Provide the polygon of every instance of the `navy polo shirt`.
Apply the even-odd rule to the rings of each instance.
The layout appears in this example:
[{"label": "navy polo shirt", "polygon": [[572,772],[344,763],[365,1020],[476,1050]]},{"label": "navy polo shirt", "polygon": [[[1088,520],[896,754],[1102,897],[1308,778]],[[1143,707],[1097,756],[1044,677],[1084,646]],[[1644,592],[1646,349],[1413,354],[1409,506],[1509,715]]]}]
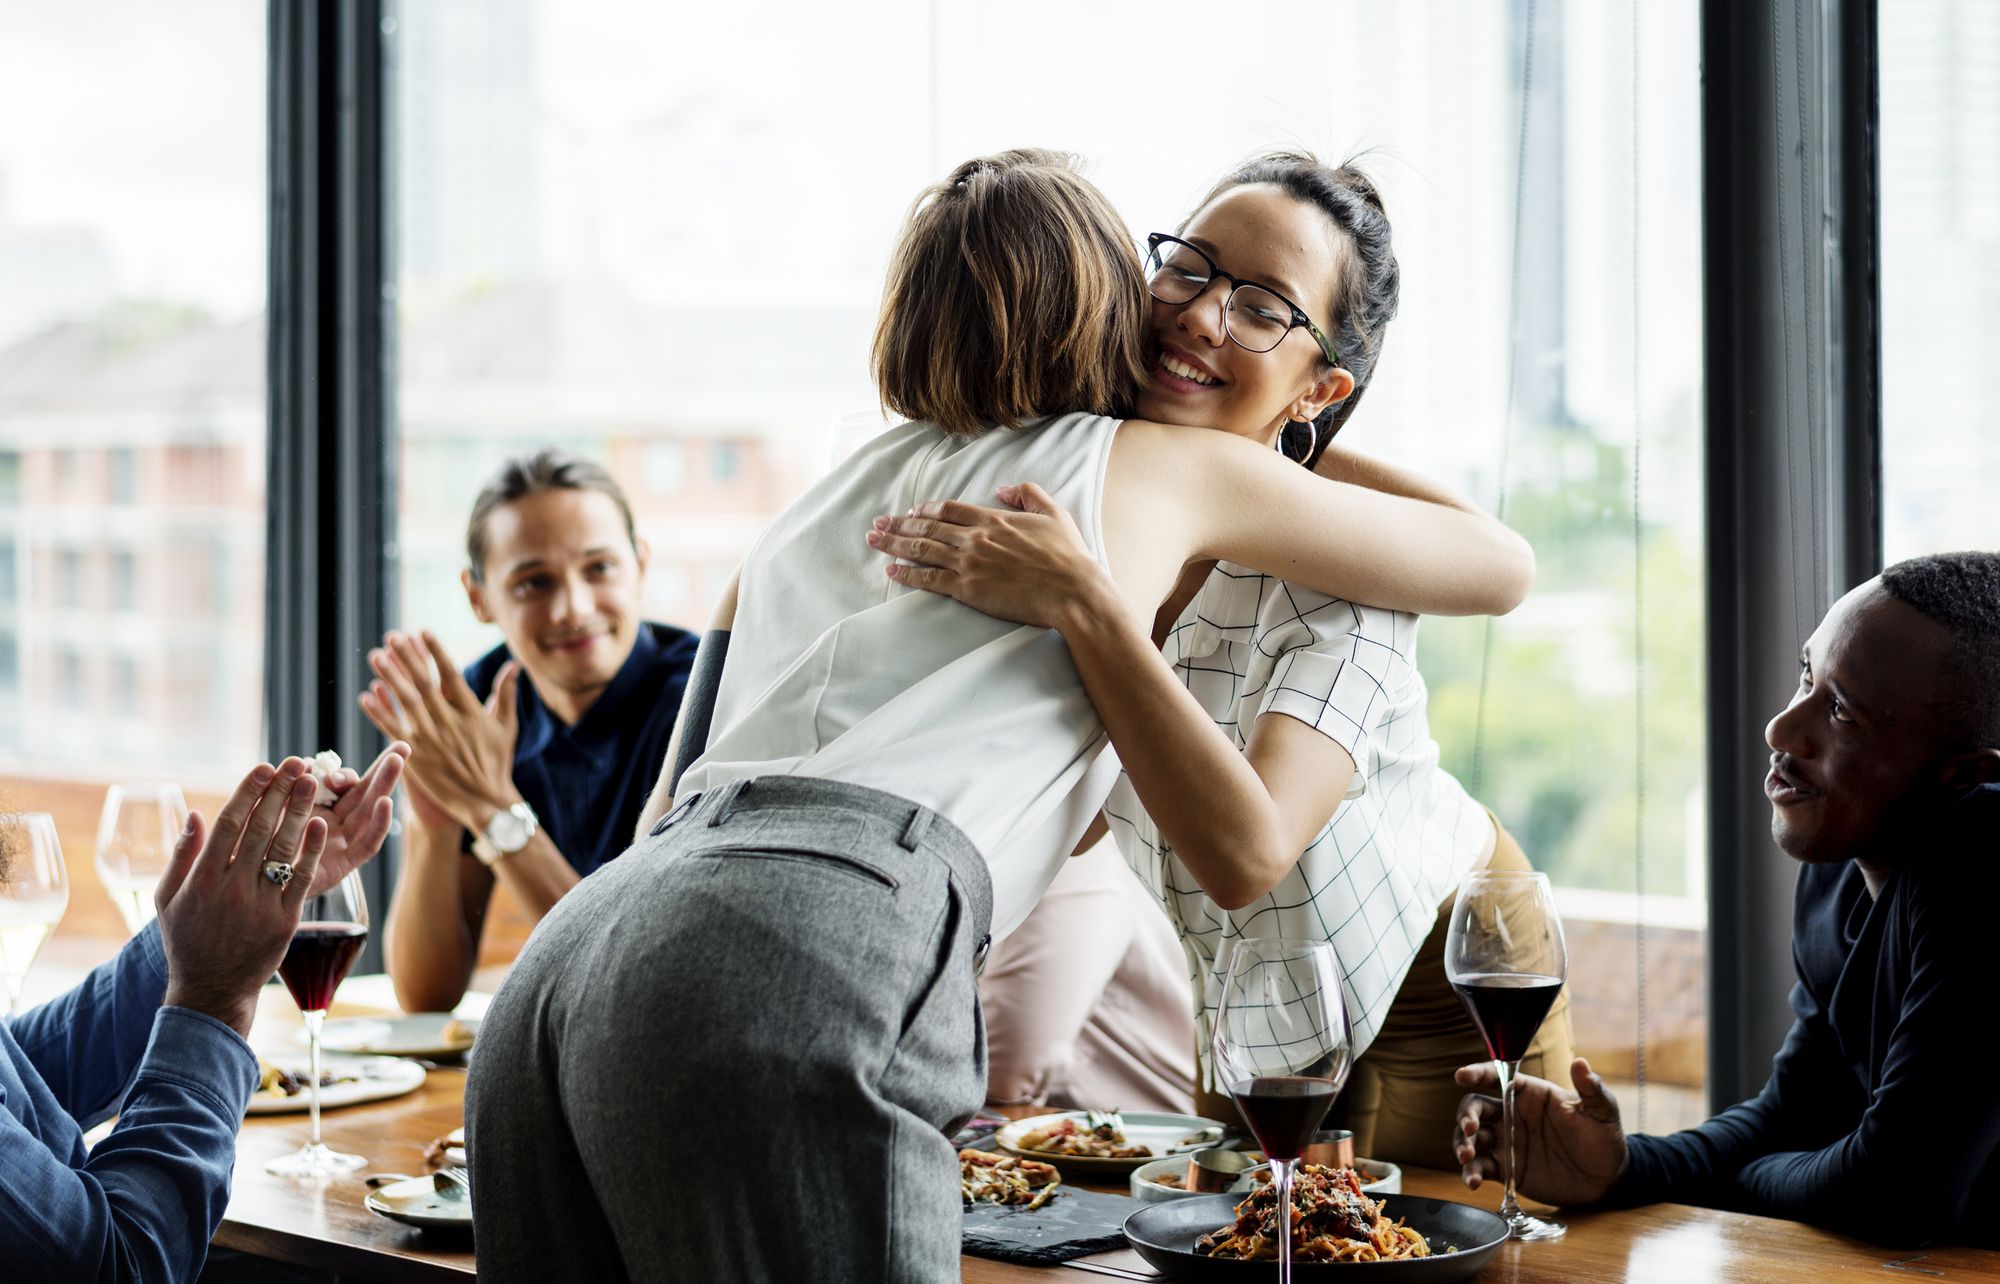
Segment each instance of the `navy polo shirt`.
[{"label": "navy polo shirt", "polygon": [[[699,640],[693,633],[665,624],[643,621],[632,651],[609,686],[575,726],[567,726],[545,706],[524,669],[518,681],[518,736],[512,776],[516,788],[535,812],[543,829],[579,874],[586,876],[627,849],[643,806],[658,778]],[[466,681],[482,702],[489,696],[494,678],[511,654],[503,643],[477,660],[465,672]]]}]

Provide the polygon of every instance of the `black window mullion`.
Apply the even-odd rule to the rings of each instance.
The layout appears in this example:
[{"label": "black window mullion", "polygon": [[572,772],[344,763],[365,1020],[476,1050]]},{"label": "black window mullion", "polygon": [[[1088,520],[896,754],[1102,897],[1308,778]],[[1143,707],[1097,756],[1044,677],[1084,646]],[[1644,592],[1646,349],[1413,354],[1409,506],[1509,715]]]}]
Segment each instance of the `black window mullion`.
[{"label": "black window mullion", "polygon": [[[266,749],[274,757],[331,747],[360,767],[378,751],[382,741],[358,711],[354,699],[367,680],[365,656],[387,625],[394,586],[393,430],[389,410],[384,199],[381,3],[376,0],[310,6],[275,0],[269,6],[269,104],[270,234],[267,352],[268,457],[265,708]],[[377,923],[387,908],[390,862],[378,859],[363,876]],[[381,968],[377,931],[356,967]]]},{"label": "black window mullion", "polygon": [[1789,936],[1797,865],[1774,847],[1762,784],[1768,754],[1762,729],[1797,684],[1797,650],[1835,595],[1879,569],[1879,301],[1874,139],[1874,20],[1873,3],[1704,0],[1702,33],[1710,838],[1710,1099],[1720,1107],[1756,1092],[1791,1020],[1786,999],[1794,978]]}]

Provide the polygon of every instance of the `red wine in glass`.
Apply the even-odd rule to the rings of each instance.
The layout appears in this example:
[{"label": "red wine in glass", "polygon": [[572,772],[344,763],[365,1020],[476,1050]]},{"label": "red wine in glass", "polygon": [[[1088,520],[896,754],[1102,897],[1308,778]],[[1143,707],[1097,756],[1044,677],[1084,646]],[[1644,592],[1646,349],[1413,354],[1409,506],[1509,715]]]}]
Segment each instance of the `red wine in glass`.
[{"label": "red wine in glass", "polygon": [[1546,1239],[1562,1236],[1563,1225],[1531,1216],[1520,1209],[1515,1190],[1517,1144],[1514,1099],[1519,1064],[1556,1001],[1567,973],[1567,954],[1560,919],[1546,875],[1527,871],[1484,871],[1466,876],[1452,901],[1445,954],[1447,978],[1464,1005],[1493,1060],[1501,1102],[1501,1125],[1496,1150],[1503,1163],[1505,1183],[1500,1215],[1509,1223],[1511,1239]]},{"label": "red wine in glass", "polygon": [[[1270,1159],[1276,1226],[1289,1227],[1294,1169],[1300,1155],[1332,1104],[1351,1067],[1352,1046],[1337,955],[1327,940],[1239,938],[1231,946],[1213,1028],[1212,1062],[1217,1080],[1225,1086]],[[1292,1234],[1277,1234],[1277,1277],[1281,1284],[1291,1284]]]},{"label": "red wine in glass", "polygon": [[1337,1087],[1330,1078],[1294,1076],[1261,1076],[1231,1086],[1229,1093],[1269,1159],[1276,1161],[1293,1161],[1299,1158],[1335,1100]]},{"label": "red wine in glass", "polygon": [[364,925],[338,922],[302,922],[297,928],[279,968],[279,974],[302,1012],[324,1012],[331,1004],[335,990],[345,977],[366,941],[369,930]]},{"label": "red wine in glass", "polygon": [[266,1165],[267,1171],[286,1176],[316,1177],[353,1171],[367,1164],[362,1156],[335,1152],[323,1143],[320,1127],[321,1034],[325,1013],[367,939],[369,918],[367,905],[357,874],[351,872],[338,883],[304,902],[300,919],[278,972],[302,1013],[308,1037],[310,1068],[308,1085],[310,1120],[309,1140],[301,1150],[273,1159]]},{"label": "red wine in glass", "polygon": [[1522,1060],[1561,990],[1564,978],[1537,974],[1503,973],[1469,973],[1452,982],[1452,987],[1469,1012],[1493,1060],[1512,1064]]}]

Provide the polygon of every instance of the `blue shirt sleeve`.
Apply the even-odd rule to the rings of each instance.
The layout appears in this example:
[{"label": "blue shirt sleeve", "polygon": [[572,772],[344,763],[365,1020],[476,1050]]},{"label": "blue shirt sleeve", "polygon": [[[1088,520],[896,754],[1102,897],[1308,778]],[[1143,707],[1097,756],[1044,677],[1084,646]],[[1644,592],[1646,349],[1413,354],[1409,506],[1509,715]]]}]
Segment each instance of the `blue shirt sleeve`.
[{"label": "blue shirt sleeve", "polygon": [[115,958],[92,971],[82,984],[63,995],[14,1019],[10,1028],[15,1041],[64,1110],[85,1130],[113,1114],[145,1051],[167,984],[167,963],[158,923],[152,922],[133,938]]},{"label": "blue shirt sleeve", "polygon": [[[58,1281],[192,1281],[198,1274],[227,1204],[238,1126],[257,1081],[256,1058],[234,1030],[204,1014],[160,1006],[166,966],[155,928],[150,928],[76,990],[0,1028],[0,1278]],[[117,1110],[118,1127],[86,1155],[81,1124]]]},{"label": "blue shirt sleeve", "polygon": [[1962,1237],[1973,1219],[1972,1197],[1982,1172],[2000,1147],[2000,1080],[1969,1059],[1990,1000],[1990,975],[1981,957],[1990,925],[1981,921],[1992,904],[1990,894],[1973,894],[1957,880],[1905,874],[1916,885],[1903,888],[1903,913],[1910,950],[1908,983],[1858,1123],[1834,1137],[1778,1136],[1765,1154],[1748,1162],[1736,1179],[1748,1203],[1758,1212],[1811,1222],[1887,1244],[1908,1245]]},{"label": "blue shirt sleeve", "polygon": [[1778,1149],[1822,1144],[1832,1139],[1827,1121],[1852,1116],[1852,1102],[1840,1100],[1839,1085],[1852,1082],[1852,1074],[1840,1059],[1834,1033],[1804,985],[1795,985],[1789,998],[1796,1019],[1773,1063],[1772,1074],[1759,1094],[1724,1111],[1699,1126],[1664,1137],[1636,1135],[1629,1139],[1630,1167],[1614,1193],[1615,1202],[1627,1205],[1665,1201],[1752,1212],[1735,1178],[1752,1160]]},{"label": "blue shirt sleeve", "polygon": [[1839,1045],[1833,1025],[1800,985],[1791,999],[1798,1019],[1761,1094],[1696,1128],[1664,1138],[1633,1137],[1631,1169],[1614,1195],[1621,1202],[1664,1200],[1707,1205],[1808,1222],[1884,1244],[1903,1245],[1965,1238],[1989,1212],[1973,1206],[1982,1174],[2000,1148],[2000,1077],[1979,1072],[1971,1051],[1990,1000],[1989,970],[1982,957],[1990,926],[1980,921],[1993,902],[1993,877],[1975,869],[1970,880],[1949,871],[1906,869],[1900,873],[1896,957],[1882,963],[1899,974],[1900,994],[1889,1016],[1847,1036],[1871,1044],[1873,1086],[1865,1089]]}]

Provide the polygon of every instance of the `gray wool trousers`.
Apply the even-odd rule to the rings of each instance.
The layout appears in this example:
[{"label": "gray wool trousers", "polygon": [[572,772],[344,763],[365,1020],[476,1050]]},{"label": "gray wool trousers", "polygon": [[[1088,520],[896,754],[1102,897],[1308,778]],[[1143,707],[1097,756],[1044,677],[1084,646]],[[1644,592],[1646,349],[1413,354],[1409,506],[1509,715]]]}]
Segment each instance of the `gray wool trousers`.
[{"label": "gray wool trousers", "polygon": [[500,1281],[889,1281],[930,1284],[960,1279],[961,1195],[950,1134],[982,1104],[986,1056],[974,974],[988,939],[992,895],[984,861],[960,831],[928,809],[880,791],[801,777],[758,777],[684,801],[650,836],[573,888],[536,929],[484,1020],[465,1099],[480,1277]]}]

